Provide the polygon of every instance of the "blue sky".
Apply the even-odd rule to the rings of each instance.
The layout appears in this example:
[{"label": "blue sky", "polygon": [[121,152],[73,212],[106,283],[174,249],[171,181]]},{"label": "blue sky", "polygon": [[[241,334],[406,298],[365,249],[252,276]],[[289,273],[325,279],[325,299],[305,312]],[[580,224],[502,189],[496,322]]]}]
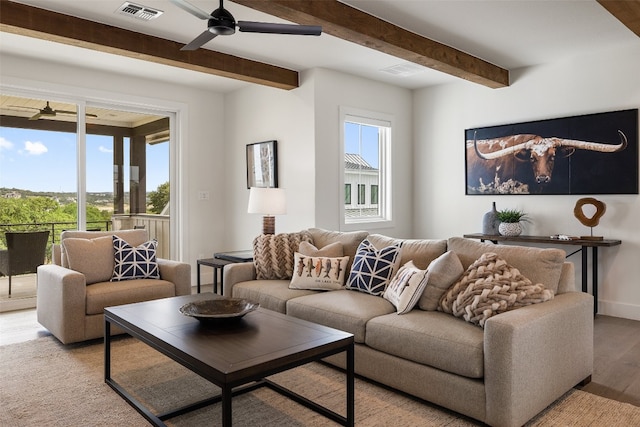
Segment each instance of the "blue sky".
[{"label": "blue sky", "polygon": [[[25,189],[35,191],[76,192],[76,134],[23,129],[0,127],[0,187]],[[113,145],[112,138],[105,136],[87,135],[87,192],[113,192]],[[147,191],[153,191],[161,184],[169,180],[169,143],[162,143],[154,145],[147,145]],[[129,170],[125,167],[125,191],[128,191]],[[128,145],[126,145],[124,164],[128,164]]]},{"label": "blue sky", "polygon": [[[374,126],[364,125],[349,122],[345,122],[345,153],[354,154],[360,154],[372,167],[377,168],[379,167],[378,135],[378,128]],[[359,148],[359,141],[360,136],[362,139],[362,146]],[[359,135],[360,130],[363,132]]]},{"label": "blue sky", "polygon": [[[76,192],[76,136],[72,133],[67,133],[0,127],[0,187],[25,189],[33,191]],[[106,136],[87,135],[87,192],[113,192],[113,143],[111,138]],[[378,127],[348,123],[345,127],[345,149],[347,153],[360,153],[371,166],[378,168]],[[147,191],[153,191],[161,184],[169,180],[169,152],[168,143],[147,145]],[[125,191],[128,191],[129,170],[125,167]],[[125,166],[129,162],[127,145],[125,147]],[[362,148],[358,143],[360,127],[362,131]]]}]

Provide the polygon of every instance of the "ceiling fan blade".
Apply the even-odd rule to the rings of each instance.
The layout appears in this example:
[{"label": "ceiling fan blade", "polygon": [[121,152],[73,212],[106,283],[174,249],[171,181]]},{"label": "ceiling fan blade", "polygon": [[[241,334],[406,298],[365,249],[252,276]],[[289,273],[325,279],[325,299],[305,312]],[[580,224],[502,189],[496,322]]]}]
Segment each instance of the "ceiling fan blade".
[{"label": "ceiling fan blade", "polygon": [[[74,111],[60,110],[55,110],[56,113],[71,115],[75,115],[78,114]],[[89,113],[85,113],[86,118],[87,117],[91,117],[96,118],[99,117],[95,114]]]},{"label": "ceiling fan blade", "polygon": [[170,2],[187,12],[201,19],[211,19],[211,14],[207,13],[195,6],[184,0],[170,0]]},{"label": "ceiling fan blade", "polygon": [[35,110],[39,111],[40,109],[41,108],[23,106],[14,105],[10,105],[9,104],[8,109],[26,109]]},{"label": "ceiling fan blade", "polygon": [[196,50],[217,36],[210,31],[206,30],[198,36],[191,42],[180,49],[182,51],[189,51]]},{"label": "ceiling fan blade", "polygon": [[322,32],[322,27],[318,26],[314,26],[290,24],[269,23],[245,21],[238,21],[237,24],[240,31],[245,32],[281,34],[304,35],[312,35],[319,36]]},{"label": "ceiling fan blade", "polygon": [[42,113],[36,113],[36,114],[29,118],[29,120],[38,120],[40,118],[41,114]]}]

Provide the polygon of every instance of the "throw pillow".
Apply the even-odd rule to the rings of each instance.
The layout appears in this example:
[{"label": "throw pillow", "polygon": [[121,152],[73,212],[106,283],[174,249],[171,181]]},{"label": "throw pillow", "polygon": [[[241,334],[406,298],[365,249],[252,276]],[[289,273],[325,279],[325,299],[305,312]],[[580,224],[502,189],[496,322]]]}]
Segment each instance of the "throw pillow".
[{"label": "throw pillow", "polygon": [[343,245],[339,242],[335,242],[327,245],[318,249],[312,243],[305,241],[301,241],[298,250],[301,255],[323,257],[340,257],[344,256]]},{"label": "throw pillow", "polygon": [[332,231],[319,228],[311,228],[307,230],[311,235],[313,244],[318,248],[322,248],[337,241],[343,245],[343,255],[350,257],[349,263],[347,267],[347,271],[351,271],[351,266],[355,258],[355,254],[359,245],[369,234],[367,231],[354,231],[348,232]]},{"label": "throw pillow", "polygon": [[521,307],[550,300],[554,297],[553,291],[540,284],[534,284],[517,270],[495,253],[485,253],[468,268],[460,280],[449,289],[443,296],[440,302],[439,309],[474,324],[484,327],[486,320],[492,316]]},{"label": "throw pillow", "polygon": [[383,294],[389,282],[394,275],[400,259],[400,253],[402,244],[400,241],[397,245],[388,246],[378,250],[366,239],[360,243],[356,253],[346,288],[363,292],[378,296]]},{"label": "throw pillow", "polygon": [[114,262],[114,256],[113,245],[111,236],[105,236],[92,239],[78,238],[67,238],[63,240],[61,245],[65,250],[67,263],[67,267],[75,271],[82,273],[85,277],[85,282],[87,285],[95,283],[109,281],[112,277]]},{"label": "throw pillow", "polygon": [[419,300],[418,304],[420,309],[430,311],[435,311],[442,296],[462,275],[465,271],[460,260],[454,252],[448,251],[431,262],[427,268],[426,281],[426,286]]},{"label": "throw pillow", "polygon": [[401,267],[388,286],[385,291],[383,297],[391,302],[396,308],[398,314],[403,314],[411,311],[418,301],[427,283],[426,277],[427,271],[417,268],[412,261],[409,261]]},{"label": "throw pillow", "polygon": [[160,279],[160,275],[156,257],[157,242],[155,239],[146,242],[136,247],[132,246],[116,235],[112,236],[114,253],[114,267],[111,281],[118,281],[134,279],[142,279],[146,278],[153,279]]},{"label": "throw pillow", "polygon": [[495,253],[508,260],[510,264],[535,283],[542,283],[556,294],[566,255],[565,251],[560,249],[540,248],[511,245],[497,245],[490,243],[483,243],[460,237],[450,237],[448,241],[448,249],[456,253],[465,269],[487,252]]},{"label": "throw pillow", "polygon": [[349,256],[339,257],[324,257],[306,256],[300,253],[296,252],[294,256],[294,270],[292,279],[289,288],[294,289],[323,290],[338,290],[344,287],[346,267],[349,259]]},{"label": "throw pillow", "polygon": [[256,277],[258,280],[291,279],[293,275],[294,259],[294,254],[299,250],[299,244],[303,241],[312,242],[310,234],[305,231],[294,233],[282,233],[274,235],[267,235],[263,234],[256,237],[253,242],[254,258],[254,264],[256,271]]}]

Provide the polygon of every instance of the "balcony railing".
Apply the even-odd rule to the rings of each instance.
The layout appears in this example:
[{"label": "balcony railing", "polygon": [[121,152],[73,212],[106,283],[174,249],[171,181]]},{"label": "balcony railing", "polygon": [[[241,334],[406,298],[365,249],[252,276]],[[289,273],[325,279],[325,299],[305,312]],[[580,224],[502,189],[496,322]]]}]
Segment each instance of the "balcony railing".
[{"label": "balcony railing", "polygon": [[[158,240],[157,258],[170,258],[170,232],[169,228],[170,220],[170,216],[166,215],[138,214],[124,215],[114,215],[111,220],[93,221],[87,221],[87,231],[103,231],[142,228],[148,230],[149,238]],[[60,234],[66,230],[73,230],[77,229],[77,222],[53,222],[0,224],[0,248],[6,248],[5,232],[26,231],[50,231],[50,242],[47,246],[47,262],[51,261],[51,246],[60,242]]]}]

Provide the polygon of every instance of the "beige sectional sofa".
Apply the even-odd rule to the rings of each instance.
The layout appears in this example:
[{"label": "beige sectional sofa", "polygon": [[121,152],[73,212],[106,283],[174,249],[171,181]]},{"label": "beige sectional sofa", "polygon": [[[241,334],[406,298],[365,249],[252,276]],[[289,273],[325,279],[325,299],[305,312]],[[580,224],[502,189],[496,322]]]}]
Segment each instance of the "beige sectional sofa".
[{"label": "beige sectional sofa", "polygon": [[[418,268],[425,269],[434,260],[447,251],[455,252],[465,270],[486,252],[496,253],[534,283],[541,283],[556,294],[552,300],[503,312],[488,318],[482,327],[441,311],[423,310],[417,307],[401,316],[387,299],[354,290],[319,291],[289,288],[291,280],[256,280],[256,269],[253,263],[229,264],[224,271],[224,295],[249,299],[266,308],[352,333],[356,341],[355,365],[357,374],[494,426],[521,426],[574,386],[591,378],[593,361],[593,299],[591,295],[576,291],[573,264],[564,261],[565,253],[560,250],[489,244],[456,237],[445,240],[401,240],[363,232],[339,233],[315,228],[308,230],[314,246],[320,249],[334,242],[341,242],[346,255],[352,260],[361,241],[366,238],[378,249],[402,241],[400,266],[412,259]],[[343,357],[332,357],[327,361],[344,368]]]}]

